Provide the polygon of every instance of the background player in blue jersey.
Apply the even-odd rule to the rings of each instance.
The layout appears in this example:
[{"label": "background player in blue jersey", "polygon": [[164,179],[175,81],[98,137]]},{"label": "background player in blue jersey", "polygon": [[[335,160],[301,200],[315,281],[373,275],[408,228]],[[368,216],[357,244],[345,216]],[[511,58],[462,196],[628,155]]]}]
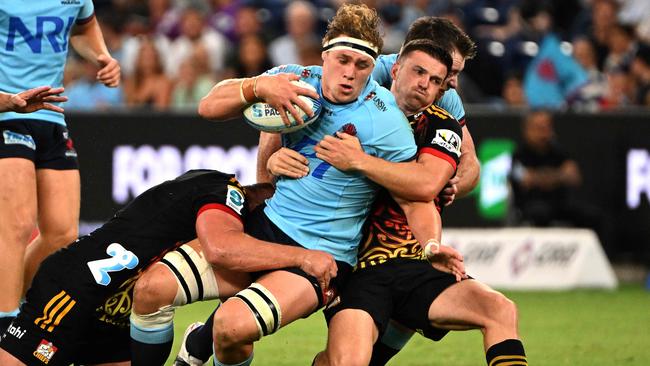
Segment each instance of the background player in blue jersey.
[{"label": "background player in blue jersey", "polygon": [[[391,161],[403,161],[411,158],[415,152],[413,136],[403,115],[398,109],[391,94],[369,78],[377,54],[383,42],[378,31],[379,20],[376,13],[364,6],[346,4],[341,7],[331,22],[323,42],[323,67],[304,67],[293,65],[278,68],[258,78],[222,82],[202,101],[198,111],[205,117],[211,119],[222,119],[237,115],[246,104],[278,93],[276,81],[299,78],[315,86],[324,108],[319,120],[301,130],[283,135],[285,146],[295,149],[307,157],[312,174],[300,180],[279,179],[274,196],[268,200],[266,208],[257,212],[259,221],[251,220],[251,235],[332,253],[339,263],[338,276],[333,281],[335,288],[356,261],[356,251],[360,238],[360,230],[377,187],[359,174],[348,174],[331,168],[315,156],[314,147],[318,141],[341,130],[358,136],[366,151],[378,157]],[[323,286],[299,271],[291,268],[265,274],[258,278],[254,285],[225,302],[215,313],[213,327],[216,365],[233,364],[248,365],[252,360],[252,344],[262,336],[275,332],[278,328],[312,312],[328,299]],[[188,344],[194,343],[193,334],[199,334],[208,327],[204,327],[188,336]],[[292,78],[285,74],[271,75],[282,71],[295,74]],[[457,270],[462,271],[462,262]]]},{"label": "background player in blue jersey", "polygon": [[[450,204],[456,196],[461,197],[471,192],[478,183],[480,172],[480,166],[475,151],[474,143],[466,123],[466,117],[463,104],[456,90],[459,75],[464,68],[466,60],[471,59],[476,55],[476,45],[467,34],[446,18],[429,16],[416,19],[411,25],[405,37],[404,44],[416,39],[430,39],[438,45],[450,51],[453,61],[452,68],[446,81],[446,85],[441,92],[441,97],[436,100],[435,104],[449,112],[461,124],[463,131],[462,153],[457,173],[450,181],[448,188],[443,191],[441,198],[446,206]],[[391,69],[397,58],[397,54],[381,55],[373,72],[373,78],[382,85],[390,89],[392,81]]]},{"label": "background player in blue jersey", "polygon": [[64,109],[56,105],[50,103],[66,102],[68,98],[60,95],[64,90],[64,88],[54,88],[47,86],[42,86],[20,92],[15,94],[5,93],[0,90],[0,112],[6,112],[11,111],[19,113],[30,113],[42,109],[48,109],[53,111],[62,113]]},{"label": "background player in blue jersey", "polygon": [[[9,112],[0,113],[0,220],[0,264],[2,280],[0,284],[0,324],[16,314],[20,297],[42,259],[52,252],[76,238],[79,212],[80,190],[77,156],[60,108],[43,108],[28,114]],[[109,55],[99,27],[91,0],[59,1],[2,0],[0,6],[0,91],[17,95],[25,89],[46,85],[56,88],[61,87],[65,62],[70,44],[82,56],[100,67],[96,79],[108,86],[117,86],[121,77],[118,62]],[[40,234],[28,248],[27,244],[38,223]]]}]

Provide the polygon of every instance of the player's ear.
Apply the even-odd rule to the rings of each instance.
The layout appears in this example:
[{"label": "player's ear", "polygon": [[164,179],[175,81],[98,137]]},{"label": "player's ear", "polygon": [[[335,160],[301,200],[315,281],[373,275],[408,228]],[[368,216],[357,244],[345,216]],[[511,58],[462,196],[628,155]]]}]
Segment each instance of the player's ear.
[{"label": "player's ear", "polygon": [[400,65],[399,60],[395,62],[391,68],[391,77],[394,81],[396,78],[397,72],[399,68]]}]

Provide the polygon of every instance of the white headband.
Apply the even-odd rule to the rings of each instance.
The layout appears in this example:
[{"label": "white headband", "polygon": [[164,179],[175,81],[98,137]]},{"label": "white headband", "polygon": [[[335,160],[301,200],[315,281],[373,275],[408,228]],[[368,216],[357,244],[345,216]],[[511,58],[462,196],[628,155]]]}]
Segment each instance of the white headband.
[{"label": "white headband", "polygon": [[341,36],[343,37],[337,37],[328,41],[328,42],[323,45],[323,51],[342,49],[351,51],[355,52],[371,57],[374,63],[379,51],[377,47],[366,41],[356,38]]}]

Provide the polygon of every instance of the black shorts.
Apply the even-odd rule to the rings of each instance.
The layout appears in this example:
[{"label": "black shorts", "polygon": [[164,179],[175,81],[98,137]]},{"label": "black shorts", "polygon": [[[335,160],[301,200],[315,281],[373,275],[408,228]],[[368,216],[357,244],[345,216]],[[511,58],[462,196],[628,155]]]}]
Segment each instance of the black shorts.
[{"label": "black shorts", "polygon": [[[302,246],[286,234],[271,221],[263,211],[265,206],[263,204],[258,206],[247,218],[245,228],[246,233],[258,239],[275,243],[293,246],[302,247]],[[296,274],[309,280],[315,290],[319,303],[318,308],[322,307],[332,296],[326,296],[316,278],[308,274],[298,267],[282,268],[282,270]],[[340,261],[336,261],[338,269],[336,278],[332,278],[330,282],[330,289],[336,292],[340,289],[352,271],[352,267],[348,263]],[[266,273],[271,271],[258,272],[253,274],[253,278],[255,279]]]},{"label": "black shorts", "polygon": [[66,127],[52,122],[30,119],[17,119],[13,120],[0,121],[0,158],[24,158],[34,162],[36,169],[74,170],[78,168],[77,153]]},{"label": "black shorts", "polygon": [[26,296],[26,302],[21,306],[20,313],[2,335],[0,347],[29,366],[66,366],[72,364],[97,364],[130,360],[130,336],[128,327],[112,325],[100,321],[95,311],[104,299],[103,292],[96,284],[72,281],[57,274],[63,268],[50,257],[42,265]]},{"label": "black shorts", "polygon": [[422,334],[426,337],[436,341],[441,339],[448,331],[432,327],[428,318],[428,311],[433,300],[448,287],[457,282],[453,275],[434,269],[427,261],[403,258],[389,259],[384,263],[356,270],[350,277],[340,295],[340,303],[328,307],[324,312],[328,322],[338,312],[345,309],[359,309],[369,313],[377,325],[381,338],[391,318],[401,324]]}]

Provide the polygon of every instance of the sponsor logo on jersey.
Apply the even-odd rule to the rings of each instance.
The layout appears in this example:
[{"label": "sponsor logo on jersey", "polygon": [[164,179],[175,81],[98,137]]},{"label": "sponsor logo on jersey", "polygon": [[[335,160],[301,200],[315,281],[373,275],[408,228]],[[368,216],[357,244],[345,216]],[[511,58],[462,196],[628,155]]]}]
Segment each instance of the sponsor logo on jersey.
[{"label": "sponsor logo on jersey", "polygon": [[61,4],[64,5],[79,5],[81,4],[80,0],[61,0]]},{"label": "sponsor logo on jersey", "polygon": [[[374,96],[373,94],[371,98],[375,105],[377,109],[383,112],[387,112],[387,108],[384,101],[375,95]],[[367,96],[367,97],[371,95],[372,94],[374,93],[372,93]]]},{"label": "sponsor logo on jersey", "polygon": [[243,193],[240,189],[234,186],[228,185],[228,188],[226,201],[226,205],[234,210],[241,215],[241,211],[244,205],[244,201],[245,201]]},{"label": "sponsor logo on jersey", "polygon": [[444,148],[455,155],[460,156],[461,154],[460,148],[461,146],[461,139],[458,134],[451,130],[445,129],[440,129],[436,131],[436,135],[432,141],[432,144],[440,146]]},{"label": "sponsor logo on jersey", "polygon": [[36,150],[36,146],[34,141],[32,137],[28,135],[25,135],[5,130],[3,132],[3,136],[5,145],[23,145],[33,150]]},{"label": "sponsor logo on jersey", "polygon": [[7,330],[8,333],[18,339],[20,339],[26,334],[26,330],[21,329],[20,326],[14,326],[12,323]]},{"label": "sponsor logo on jersey", "polygon": [[32,353],[35,357],[45,364],[48,364],[51,359],[52,359],[58,348],[54,346],[52,342],[42,339],[36,350]]}]

